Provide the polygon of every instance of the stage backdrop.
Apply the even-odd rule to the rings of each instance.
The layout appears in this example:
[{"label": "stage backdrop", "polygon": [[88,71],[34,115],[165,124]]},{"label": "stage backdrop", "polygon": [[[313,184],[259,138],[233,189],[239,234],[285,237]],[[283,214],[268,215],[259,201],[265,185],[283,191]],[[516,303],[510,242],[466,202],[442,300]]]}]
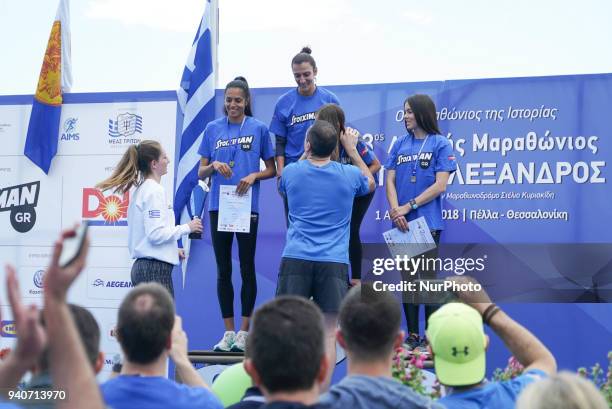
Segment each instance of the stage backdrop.
[{"label": "stage backdrop", "polygon": [[[436,102],[441,129],[454,145],[459,167],[445,195],[444,214],[447,225],[442,241],[452,243],[528,243],[538,245],[557,243],[612,243],[609,222],[611,215],[608,159],[612,156],[612,145],[607,118],[612,109],[612,75],[597,75],[366,85],[329,87],[339,98],[350,123],[361,131],[383,164],[394,142],[405,133],[402,116],[404,98],[417,92],[431,95]],[[0,223],[5,227],[0,234],[0,258],[18,265],[23,296],[39,303],[41,271],[49,259],[49,246],[59,229],[81,219],[98,221],[92,230],[94,248],[89,267],[71,292],[71,301],[92,307],[103,331],[103,350],[110,356],[119,350],[112,332],[119,300],[128,289],[130,261],[126,249],[125,213],[115,220],[108,210],[126,206],[129,198],[93,191],[93,185],[108,175],[128,144],[147,138],[159,139],[173,156],[177,117],[174,92],[106,94],[68,94],[62,117],[60,150],[47,177],[22,156],[31,97],[0,97],[0,139],[3,143],[0,155]],[[552,350],[563,368],[571,368],[603,360],[612,344],[612,312],[609,304],[509,303],[503,304],[509,314],[534,331]],[[193,242],[184,284],[180,268],[174,273],[177,307],[190,338],[190,349],[209,349],[222,336],[223,328],[216,293],[216,271],[207,218],[203,240]],[[259,232],[256,258],[259,304],[273,297],[286,232],[282,204],[273,180],[262,182]],[[378,174],[378,190],[362,225],[361,234],[365,243],[382,243],[381,233],[391,227],[384,191],[384,169]],[[571,279],[576,260],[568,260],[562,255],[548,252],[537,258],[517,261],[530,275],[550,274]],[[254,116],[268,124],[277,99],[287,88],[252,89]],[[592,283],[583,284],[586,289],[611,287],[609,271],[611,255],[596,255],[596,261],[585,258],[577,261],[593,267]],[[36,221],[29,231],[22,217],[10,215],[14,199],[36,209]],[[490,367],[504,366],[508,355],[498,338],[492,336]],[[235,311],[240,311],[240,283],[238,253],[234,248]],[[11,343],[12,330],[8,308],[3,306],[2,344]],[[222,90],[217,92],[217,113],[221,115]],[[163,179],[168,193],[172,182],[172,173]]]},{"label": "stage backdrop", "polygon": [[[31,107],[32,96],[0,97],[0,226],[0,261],[16,265],[24,302],[42,304],[43,274],[51,256],[52,246],[60,231],[82,221],[89,221],[92,244],[86,269],[73,285],[69,293],[69,301],[88,307],[96,317],[102,331],[101,348],[106,354],[106,362],[100,378],[105,379],[112,367],[112,357],[121,351],[113,335],[119,302],[131,288],[130,273],[132,261],[127,250],[127,207],[130,195],[115,194],[111,191],[103,193],[93,188],[95,184],[109,176],[128,146],[145,138],[158,139],[173,158],[176,132],[176,94],[170,91],[147,93],[69,94],[64,97],[58,152],[47,176],[23,155],[23,151]],[[2,296],[2,321],[0,347],[11,345],[14,340],[14,330],[6,296],[4,274],[1,275],[0,292]],[[171,204],[174,169],[169,166],[169,173],[162,180]]]},{"label": "stage backdrop", "polygon": [[[606,163],[612,156],[612,143],[608,117],[612,109],[612,75],[597,75],[342,86],[329,87],[339,98],[349,122],[359,129],[384,165],[393,142],[406,133],[402,119],[403,103],[406,97],[415,93],[430,94],[436,102],[441,130],[453,143],[459,167],[445,195],[444,210],[447,228],[441,239],[448,243],[528,243],[543,247],[557,243],[612,243],[610,193],[610,170]],[[612,304],[542,303],[538,296],[531,296],[530,303],[505,302],[507,312],[528,327],[552,349],[561,367],[572,368],[604,360],[612,346]],[[208,221],[205,219],[205,237],[192,243],[192,257],[188,267],[184,290],[178,292],[178,305],[190,334],[191,347],[209,349],[222,336],[223,329],[216,293],[216,272]],[[256,260],[259,304],[273,297],[286,230],[282,204],[274,180],[262,181],[260,215]],[[563,254],[543,253],[525,260],[517,259],[516,264],[524,274],[559,279],[565,286],[565,277],[571,278],[576,262],[590,267],[600,289],[611,288],[611,254],[600,253],[569,262]],[[391,227],[384,188],[383,169],[378,175],[378,188],[361,228],[361,239],[367,243],[383,243],[381,233]],[[254,116],[269,124],[276,100],[289,88],[253,89]],[[491,334],[490,369],[505,366],[509,355],[499,338]],[[233,259],[235,311],[240,311],[240,282],[238,252],[234,243]],[[221,115],[222,90],[217,92],[217,114]],[[181,280],[177,273],[175,284],[179,289]],[[592,288],[594,284],[588,282],[584,288]]]}]

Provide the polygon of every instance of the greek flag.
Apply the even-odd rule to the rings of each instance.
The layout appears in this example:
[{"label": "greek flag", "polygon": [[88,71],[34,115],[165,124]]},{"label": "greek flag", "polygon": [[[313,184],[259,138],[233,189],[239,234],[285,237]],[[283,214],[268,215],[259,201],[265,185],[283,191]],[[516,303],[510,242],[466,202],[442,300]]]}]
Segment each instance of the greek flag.
[{"label": "greek flag", "polygon": [[212,54],[212,44],[211,19],[216,17],[216,12],[211,5],[211,0],[206,0],[206,7],[185,66],[177,96],[180,109],[183,115],[183,122],[175,184],[174,210],[177,224],[184,223],[189,217],[186,210],[194,188],[199,184],[197,174],[200,158],[197,152],[202,140],[204,130],[208,122],[214,120],[215,108],[215,75]]},{"label": "greek flag", "polygon": [[69,92],[72,84],[70,43],[69,0],[60,0],[49,38],[32,107],[24,150],[24,155],[48,175],[52,160],[57,152],[62,104],[64,92]]}]

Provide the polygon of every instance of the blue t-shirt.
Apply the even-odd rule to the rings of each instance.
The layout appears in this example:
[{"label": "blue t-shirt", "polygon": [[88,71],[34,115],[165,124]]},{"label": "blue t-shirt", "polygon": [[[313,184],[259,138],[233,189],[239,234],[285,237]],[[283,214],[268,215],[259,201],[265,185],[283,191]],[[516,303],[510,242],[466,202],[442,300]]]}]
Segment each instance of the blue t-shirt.
[{"label": "blue t-shirt", "polygon": [[189,408],[198,409],[223,409],[223,404],[207,389],[179,384],[163,377],[131,375],[121,375],[108,381],[100,386],[105,403],[114,409],[131,409],[135,408],[162,409],[172,408],[177,409]]},{"label": "blue t-shirt", "polygon": [[428,398],[418,394],[395,379],[377,376],[355,375],[348,375],[338,383],[330,387],[329,391],[321,395],[319,405],[326,409],[384,409],[391,408],[414,409],[444,409],[441,405],[437,405]]},{"label": "blue t-shirt", "polygon": [[[435,182],[437,172],[443,171],[452,173],[456,170],[457,162],[450,143],[447,138],[441,135],[430,135],[425,139],[417,139],[409,134],[397,140],[391,151],[385,169],[391,169],[396,171],[395,183],[399,205],[404,205],[419,195]],[[444,230],[444,224],[442,218],[442,198],[438,197],[408,213],[407,220],[412,220],[424,216],[430,230]],[[411,181],[413,175],[416,176],[416,183]]]},{"label": "blue t-shirt", "polygon": [[534,368],[511,380],[500,382],[490,382],[480,387],[461,392],[450,394],[436,401],[450,409],[477,409],[481,408],[510,409],[514,408],[516,400],[525,387],[531,383],[547,376],[543,371]]},{"label": "blue t-shirt", "polygon": [[297,161],[303,153],[304,143],[307,129],[311,126],[315,119],[315,114],[322,105],[330,103],[340,104],[336,95],[329,91],[321,87],[316,87],[315,92],[310,96],[304,96],[300,95],[296,88],[289,91],[281,96],[276,104],[269,130],[277,136],[286,138],[285,157],[285,165]]},{"label": "blue t-shirt", "polygon": [[283,257],[322,262],[335,262],[348,264],[348,248],[351,214],[354,197],[369,193],[368,180],[357,167],[350,165],[343,165],[337,162],[331,162],[320,167],[315,166],[308,160],[301,160],[286,167],[282,174],[279,189],[287,198],[289,212],[288,216],[289,224]]},{"label": "blue t-shirt", "polygon": [[[362,139],[357,142],[356,148],[364,163],[368,166],[377,158],[373,151],[368,146]],[[340,143],[339,150],[339,162],[343,164],[352,164],[352,161],[343,146]]]},{"label": "blue t-shirt", "polygon": [[[232,176],[228,179],[214,171],[211,177],[211,190],[209,196],[209,211],[217,211],[219,207],[219,193],[221,185],[238,185],[242,178],[252,173],[260,171],[260,159],[267,160],[275,157],[270,134],[265,124],[254,118],[246,116],[243,124],[233,124],[228,122],[227,117],[223,117],[209,123],[205,129],[203,137],[198,153],[204,158],[208,159],[210,163],[217,161],[226,163],[232,167]],[[259,180],[252,185],[252,212],[258,214]]]}]

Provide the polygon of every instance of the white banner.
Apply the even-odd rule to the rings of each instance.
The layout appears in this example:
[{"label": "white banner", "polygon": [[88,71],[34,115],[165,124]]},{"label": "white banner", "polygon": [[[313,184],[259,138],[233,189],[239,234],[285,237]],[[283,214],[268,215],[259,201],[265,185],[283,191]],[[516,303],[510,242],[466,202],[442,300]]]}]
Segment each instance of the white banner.
[{"label": "white banner", "polygon": [[[95,100],[96,102],[68,103],[63,105],[58,153],[52,163],[50,173],[46,175],[23,155],[23,151],[31,107],[29,103],[20,105],[24,98],[16,97],[16,103],[8,105],[6,100],[0,100],[0,254],[1,263],[11,263],[17,268],[21,292],[25,303],[41,304],[44,271],[49,261],[52,245],[61,230],[83,221],[90,221],[91,247],[87,267],[70,290],[69,301],[90,309],[98,321],[102,333],[101,348],[107,355],[103,373],[110,371],[113,356],[120,350],[113,333],[119,302],[131,288],[130,271],[132,261],[127,250],[127,210],[130,194],[116,194],[111,191],[103,193],[94,188],[95,184],[109,176],[129,145],[137,143],[144,139],[154,139],[161,143],[170,159],[175,157],[176,121],[176,104],[173,93],[154,93],[164,100],[151,101],[151,93],[118,94],[73,94],[71,100]],[[0,348],[11,346],[15,341],[4,278],[0,282],[0,302],[2,306],[2,322],[0,326]],[[172,203],[174,167],[169,165],[168,173],[161,179],[169,199],[167,203]],[[131,102],[115,102],[120,98]]]}]

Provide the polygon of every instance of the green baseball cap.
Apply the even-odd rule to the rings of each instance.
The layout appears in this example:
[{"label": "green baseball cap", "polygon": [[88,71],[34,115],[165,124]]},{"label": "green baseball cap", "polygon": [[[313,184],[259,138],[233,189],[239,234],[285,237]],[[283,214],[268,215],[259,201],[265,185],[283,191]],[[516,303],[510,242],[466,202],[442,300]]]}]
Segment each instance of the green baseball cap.
[{"label": "green baseball cap", "polygon": [[471,385],[481,382],[485,375],[486,363],[486,339],[483,329],[482,317],[475,309],[465,304],[457,302],[453,302],[444,305],[431,315],[428,322],[427,336],[433,352],[435,371],[440,383],[450,386],[460,386]]}]

